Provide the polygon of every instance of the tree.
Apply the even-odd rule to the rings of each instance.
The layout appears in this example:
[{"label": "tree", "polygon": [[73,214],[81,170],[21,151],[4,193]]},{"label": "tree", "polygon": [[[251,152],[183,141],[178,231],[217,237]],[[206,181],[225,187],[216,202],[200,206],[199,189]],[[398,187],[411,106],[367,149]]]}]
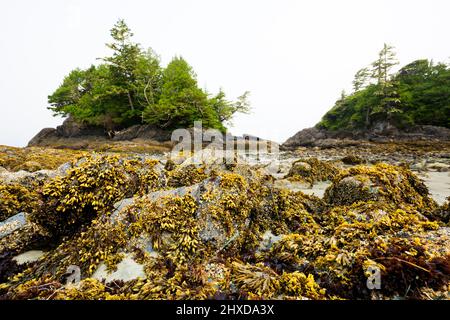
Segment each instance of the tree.
[{"label": "tree", "polygon": [[217,114],[221,122],[230,122],[235,113],[239,112],[240,113],[248,114],[250,111],[250,105],[248,101],[248,97],[249,93],[247,90],[243,95],[239,96],[236,102],[231,102],[233,101],[226,100],[225,94],[221,89],[217,95],[210,99],[210,104]]},{"label": "tree", "polygon": [[191,66],[182,57],[175,57],[167,66],[163,71],[161,93],[158,103],[148,105],[143,114],[144,122],[164,128],[187,127],[192,126],[195,120],[202,120],[205,127],[214,128],[223,130],[224,128],[217,113],[211,106],[206,93],[198,87],[196,76]]},{"label": "tree", "polygon": [[111,35],[114,41],[106,45],[113,51],[112,56],[101,59],[108,64],[111,74],[111,84],[110,93],[114,95],[114,99],[120,104],[117,111],[122,118],[119,122],[126,124],[138,122],[145,107],[148,103],[154,101],[154,94],[160,74],[159,58],[150,50],[144,53],[138,44],[131,41],[133,34],[129,28],[123,20],[119,20],[111,30]]},{"label": "tree", "polygon": [[53,111],[55,115],[71,116],[77,121],[103,127],[108,130],[114,130],[145,122],[164,128],[192,126],[194,120],[202,120],[204,126],[224,130],[223,121],[230,121],[235,112],[248,112],[249,106],[245,94],[235,102],[227,101],[222,91],[214,98],[210,98],[208,94],[198,87],[195,73],[183,58],[176,58],[165,68],[161,68],[159,58],[150,48],[146,51],[142,50],[139,44],[132,42],[133,33],[123,20],[119,20],[110,31],[112,42],[106,45],[112,50],[111,56],[100,58],[103,63],[84,70],[76,69],[71,72],[56,91],[48,97],[49,109]]},{"label": "tree", "polygon": [[372,63],[373,71],[373,76],[377,81],[377,89],[376,93],[380,98],[380,102],[372,108],[368,109],[368,113],[374,114],[378,114],[385,118],[388,122],[392,121],[392,116],[396,113],[402,112],[399,108],[400,102],[398,94],[396,90],[397,84],[392,78],[391,69],[398,64],[394,50],[394,47],[386,44],[384,44],[383,48],[379,53],[378,59]]},{"label": "tree", "polygon": [[369,68],[365,67],[365,68],[360,69],[355,75],[353,82],[353,88],[355,92],[360,90],[366,87],[369,82],[370,76],[370,72]]},{"label": "tree", "polygon": [[342,130],[369,129],[373,121],[382,119],[399,128],[417,125],[432,125],[450,128],[450,66],[443,63],[434,63],[425,59],[413,61],[400,69],[397,73],[392,73],[392,69],[396,64],[395,56],[389,46],[385,46],[379,55],[379,59],[373,64],[373,76],[376,82],[359,89],[347,96],[342,94],[335,104],[323,117],[317,126],[330,130]]}]

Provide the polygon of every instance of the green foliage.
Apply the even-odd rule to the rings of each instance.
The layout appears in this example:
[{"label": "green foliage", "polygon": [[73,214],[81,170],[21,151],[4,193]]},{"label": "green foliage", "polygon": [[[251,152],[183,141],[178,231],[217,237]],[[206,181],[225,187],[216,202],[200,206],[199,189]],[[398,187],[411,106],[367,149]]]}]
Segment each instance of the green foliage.
[{"label": "green foliage", "polygon": [[161,93],[159,101],[154,104],[149,104],[146,108],[143,117],[147,123],[156,125],[165,128],[188,127],[192,126],[194,121],[202,119],[204,127],[224,129],[216,111],[211,105],[207,95],[203,90],[199,88],[196,80],[196,76],[191,66],[182,57],[175,57],[163,71]]},{"label": "green foliage", "polygon": [[126,127],[144,122],[163,128],[191,127],[196,120],[202,120],[205,127],[226,130],[222,122],[229,121],[236,112],[249,112],[249,106],[246,99],[247,93],[238,98],[237,102],[226,101],[222,90],[217,96],[210,97],[208,93],[198,87],[195,74],[191,67],[183,58],[175,57],[166,68],[161,68],[159,58],[151,49],[144,51],[139,44],[131,42],[133,34],[123,20],[119,20],[111,30],[112,42],[106,45],[112,50],[112,55],[101,59],[103,63],[84,70],[77,68],[64,78],[63,82],[57,90],[48,97],[49,109],[53,111],[55,115],[72,116],[78,121],[97,126],[101,126],[108,130]]},{"label": "green foliage", "polygon": [[349,95],[341,97],[332,109],[325,114],[317,127],[331,130],[370,129],[377,121],[386,121],[395,126],[401,128],[413,125],[432,125],[450,128],[450,67],[442,63],[435,64],[431,61],[425,60],[417,60],[405,66],[395,73],[391,73],[392,68],[397,64],[392,46],[385,45],[379,54],[379,58],[372,64],[372,69],[364,68],[358,71],[353,82],[355,92]]}]

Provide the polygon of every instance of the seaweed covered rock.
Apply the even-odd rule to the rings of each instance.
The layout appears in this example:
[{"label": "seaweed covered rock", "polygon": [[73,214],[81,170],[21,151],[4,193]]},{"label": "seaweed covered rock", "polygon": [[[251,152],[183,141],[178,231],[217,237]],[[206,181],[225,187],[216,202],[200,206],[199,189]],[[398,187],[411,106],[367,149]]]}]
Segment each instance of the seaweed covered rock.
[{"label": "seaweed covered rock", "polygon": [[433,219],[442,221],[444,223],[450,224],[450,197],[448,197],[446,202],[441,206],[436,209],[431,216]]},{"label": "seaweed covered rock", "polygon": [[[369,267],[377,268],[382,274],[383,283],[379,293],[389,296],[419,297],[422,287],[429,286],[435,289],[441,289],[450,279],[450,275],[447,270],[450,262],[449,250],[442,250],[443,242],[450,240],[449,235],[430,236],[440,228],[436,222],[432,222],[412,209],[408,211],[397,209],[395,205],[376,202],[361,203],[332,208],[315,219],[321,227],[320,232],[312,235],[294,233],[283,236],[269,251],[258,253],[257,260],[271,265],[277,270],[290,272],[295,271],[311,273],[330,294],[348,298],[359,298],[370,299],[372,292],[366,286]],[[397,273],[403,267],[408,273],[408,281],[398,281],[401,276]],[[420,275],[423,279],[417,282],[414,277]]]},{"label": "seaweed covered rock", "polygon": [[366,161],[360,157],[359,156],[350,154],[342,158],[341,160],[344,164],[349,165],[355,165],[362,164]]},{"label": "seaweed covered rock", "polygon": [[0,222],[20,212],[31,212],[37,204],[37,196],[38,196],[36,192],[18,184],[0,184]]},{"label": "seaweed covered rock", "polygon": [[133,159],[121,159],[117,156],[90,156],[74,162],[73,168],[69,169],[65,176],[58,176],[44,185],[41,192],[42,200],[39,206],[32,214],[31,219],[56,236],[69,235],[78,230],[80,226],[84,225],[100,215],[109,213],[116,201],[139,192],[145,192],[162,187],[164,183],[160,173],[155,169],[158,162],[154,160],[150,161]]},{"label": "seaweed covered rock", "polygon": [[416,207],[421,212],[425,214],[433,211],[436,207],[436,203],[429,197],[428,190],[424,183],[407,168],[399,166],[394,166],[380,163],[372,166],[356,166],[342,172],[333,180],[333,184],[326,190],[324,197],[324,201],[333,206],[340,205],[348,205],[361,201],[379,201],[393,203],[401,207],[407,205]]},{"label": "seaweed covered rock", "polygon": [[[378,164],[374,166],[357,166],[340,172],[332,163],[316,160],[302,160],[291,169],[293,176],[310,181],[334,179],[324,199],[285,189],[277,184],[276,177],[260,170],[261,166],[238,162],[234,165],[160,161],[144,155],[103,155],[95,154],[65,165],[57,170],[58,177],[45,180],[35,188],[40,201],[31,214],[33,220],[0,238],[0,299],[337,299],[376,299],[445,297],[449,282],[450,248],[450,230],[438,216],[448,209],[448,204],[439,207],[431,200],[423,183],[405,167]],[[40,258],[19,266],[13,258],[30,250],[45,251]],[[381,275],[381,289],[372,291],[366,284],[371,270],[378,270]],[[80,268],[81,282],[75,286],[66,284],[68,270],[74,265]],[[17,200],[19,207],[27,203]]]},{"label": "seaweed covered rock", "polygon": [[169,187],[173,187],[175,188],[183,186],[187,186],[195,184],[200,182],[206,179],[207,175],[203,166],[197,166],[193,164],[188,164],[190,165],[175,167],[169,167],[170,173],[168,177],[168,181],[167,183]]},{"label": "seaweed covered rock", "polygon": [[33,172],[41,170],[51,170],[55,169],[64,163],[71,161],[81,156],[87,155],[85,151],[64,150],[48,148],[31,147],[27,148],[20,148],[0,146],[0,165],[8,170],[13,171],[26,170],[24,171]]},{"label": "seaweed covered rock", "polygon": [[311,185],[318,181],[330,181],[339,173],[339,169],[335,167],[332,163],[325,161],[318,160],[317,158],[310,158],[306,159],[301,159],[294,162],[289,172],[286,177],[298,181],[303,181],[311,184]]}]

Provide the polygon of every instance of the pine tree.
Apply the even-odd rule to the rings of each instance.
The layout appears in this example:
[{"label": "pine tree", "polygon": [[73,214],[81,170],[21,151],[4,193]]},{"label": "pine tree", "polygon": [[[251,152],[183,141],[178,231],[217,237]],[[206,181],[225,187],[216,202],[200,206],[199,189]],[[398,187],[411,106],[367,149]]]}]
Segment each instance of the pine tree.
[{"label": "pine tree", "polygon": [[359,70],[355,75],[353,82],[353,88],[355,92],[356,92],[366,87],[369,82],[370,75],[370,71],[369,68],[366,67]]},{"label": "pine tree", "polygon": [[380,102],[371,111],[372,114],[380,114],[389,122],[391,121],[394,114],[402,111],[398,108],[400,103],[399,96],[396,89],[397,85],[391,72],[392,68],[399,63],[395,55],[394,47],[386,44],[384,44],[383,48],[379,53],[379,57],[376,61],[372,63],[373,71],[372,76],[377,82],[377,89],[375,93],[380,98]]}]

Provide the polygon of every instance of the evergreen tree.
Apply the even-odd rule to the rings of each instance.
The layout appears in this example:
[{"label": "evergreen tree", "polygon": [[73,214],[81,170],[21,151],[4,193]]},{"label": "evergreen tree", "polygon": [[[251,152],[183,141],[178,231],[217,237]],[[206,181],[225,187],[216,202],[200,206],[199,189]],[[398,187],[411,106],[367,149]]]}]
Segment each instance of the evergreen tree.
[{"label": "evergreen tree", "polygon": [[380,98],[379,103],[372,108],[369,113],[373,115],[379,115],[390,122],[394,114],[402,111],[399,108],[400,103],[399,96],[397,92],[397,83],[392,78],[392,74],[391,72],[392,68],[398,64],[394,50],[394,47],[386,44],[384,44],[383,48],[379,53],[378,59],[372,63],[373,71],[373,78],[375,78],[377,82],[377,89],[376,93]]},{"label": "evergreen tree", "polygon": [[195,73],[185,60],[181,58],[174,58],[165,69],[161,68],[159,57],[150,49],[144,52],[139,44],[132,42],[133,33],[123,20],[119,20],[111,30],[112,42],[106,45],[112,50],[112,55],[101,59],[103,63],[97,66],[92,66],[85,70],[75,69],[66,77],[60,87],[48,97],[49,109],[53,111],[55,115],[71,116],[78,121],[98,126],[102,126],[108,130],[118,129],[145,122],[164,128],[186,127],[191,126],[195,120],[202,120],[205,127],[224,129],[223,121],[229,122],[236,112],[248,112],[249,107],[246,93],[235,102],[226,100],[223,91],[213,98],[198,87]]},{"label": "evergreen tree", "polygon": [[368,84],[370,76],[370,72],[369,68],[366,67],[359,70],[355,75],[353,82],[353,88],[355,92],[360,90],[366,87]]}]

